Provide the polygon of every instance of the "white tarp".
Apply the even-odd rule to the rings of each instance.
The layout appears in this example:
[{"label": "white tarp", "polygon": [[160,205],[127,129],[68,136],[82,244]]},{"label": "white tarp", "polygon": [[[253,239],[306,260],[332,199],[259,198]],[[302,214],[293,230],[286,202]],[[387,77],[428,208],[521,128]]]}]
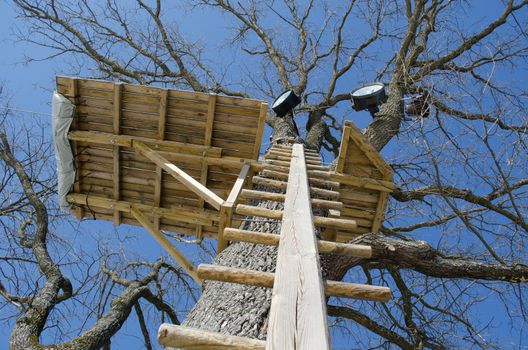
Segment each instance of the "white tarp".
[{"label": "white tarp", "polygon": [[66,196],[75,182],[75,168],[72,150],[68,138],[68,132],[73,119],[73,114],[75,107],[67,98],[55,91],[52,98],[52,123],[53,137],[55,149],[55,154],[57,166],[59,203],[61,210],[69,211],[71,205],[66,201]]}]

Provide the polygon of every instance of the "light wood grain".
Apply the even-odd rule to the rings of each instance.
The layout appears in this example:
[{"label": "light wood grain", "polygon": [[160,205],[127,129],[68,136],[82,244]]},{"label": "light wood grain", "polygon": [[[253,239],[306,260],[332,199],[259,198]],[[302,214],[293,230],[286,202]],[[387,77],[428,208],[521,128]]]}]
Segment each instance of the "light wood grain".
[{"label": "light wood grain", "polygon": [[300,143],[292,146],[292,155],[279,244],[275,280],[268,329],[266,349],[330,349],[326,310],[326,304],[321,273],[310,199],[310,192],[304,154],[304,148]]},{"label": "light wood grain", "polygon": [[169,174],[175,178],[215,208],[219,210],[224,201],[220,197],[200,183],[178,167],[167,160],[142,142],[134,141],[133,146],[144,156],[151,160],[158,166],[164,169]]},{"label": "light wood grain", "polygon": [[176,325],[168,324],[162,324],[159,329],[158,334],[158,340],[160,345],[192,350],[192,349],[201,350],[206,349],[225,350],[229,349],[246,350],[260,350],[265,348],[265,341],[254,339],[229,335]]}]

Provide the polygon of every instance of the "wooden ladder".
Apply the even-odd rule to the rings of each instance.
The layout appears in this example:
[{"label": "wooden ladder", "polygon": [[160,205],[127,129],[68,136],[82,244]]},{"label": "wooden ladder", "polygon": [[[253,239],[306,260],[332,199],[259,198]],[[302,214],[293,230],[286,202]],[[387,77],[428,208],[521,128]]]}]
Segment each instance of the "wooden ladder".
[{"label": "wooden ladder", "polygon": [[226,227],[221,230],[221,237],[226,241],[236,241],[278,246],[276,273],[263,272],[217,265],[200,264],[196,272],[202,280],[211,280],[273,288],[273,293],[266,341],[227,335],[174,325],[164,324],[159,328],[158,339],[162,345],[191,349],[216,348],[222,349],[330,349],[326,308],[326,297],[331,296],[386,302],[391,298],[391,288],[341,282],[322,279],[318,253],[339,253],[368,259],[372,253],[370,246],[339,243],[317,239],[315,225],[329,231],[337,229],[354,232],[357,226],[355,221],[314,215],[311,207],[327,209],[332,216],[332,211],[339,211],[342,205],[339,201],[338,183],[330,181],[325,175],[329,169],[321,164],[320,157],[316,152],[304,149],[302,144],[289,145],[276,145],[267,152],[260,174],[252,177],[253,183],[281,190],[281,193],[243,189],[239,195],[243,198],[284,202],[284,210],[274,210],[240,203],[234,207],[234,214],[282,220],[280,235]]}]

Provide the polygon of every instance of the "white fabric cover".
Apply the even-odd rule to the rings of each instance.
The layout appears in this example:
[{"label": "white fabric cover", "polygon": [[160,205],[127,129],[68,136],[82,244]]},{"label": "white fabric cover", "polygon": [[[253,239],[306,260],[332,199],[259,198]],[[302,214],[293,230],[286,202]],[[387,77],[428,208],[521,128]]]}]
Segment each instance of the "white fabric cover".
[{"label": "white fabric cover", "polygon": [[53,137],[55,149],[55,155],[57,167],[58,185],[58,197],[61,210],[69,211],[71,205],[66,201],[66,196],[75,182],[75,168],[72,150],[68,138],[68,132],[73,119],[73,114],[75,107],[67,98],[55,91],[52,98],[52,123]]}]

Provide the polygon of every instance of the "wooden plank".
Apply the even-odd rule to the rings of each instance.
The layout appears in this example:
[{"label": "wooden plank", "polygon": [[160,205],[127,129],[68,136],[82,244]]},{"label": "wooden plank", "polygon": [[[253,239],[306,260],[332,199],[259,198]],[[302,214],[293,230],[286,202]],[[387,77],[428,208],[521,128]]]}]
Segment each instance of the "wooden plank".
[{"label": "wooden plank", "polygon": [[[74,158],[76,172],[75,173],[75,179],[73,187],[75,193],[80,193],[80,174],[79,170],[81,169],[80,163],[77,157],[79,151],[78,146],[76,141],[72,141],[72,151]],[[72,79],[70,84],[70,88],[68,88],[68,92],[71,96],[73,100],[72,102],[77,106],[78,104],[78,79]],[[84,216],[84,212],[82,207],[76,207],[72,208],[72,212],[80,221]],[[71,126],[73,128],[77,126],[78,122],[77,108],[75,108],[73,113],[73,118]],[[57,78],[57,82],[60,80]]]},{"label": "wooden plank", "polygon": [[[240,215],[253,216],[257,216],[264,217],[276,220],[280,220],[284,218],[283,211],[269,209],[262,207],[253,206],[242,204],[238,204],[236,208],[235,212]],[[340,229],[354,232],[357,228],[357,223],[355,220],[334,218],[329,217],[313,216],[313,223],[317,226],[325,227],[330,228],[336,228]]]},{"label": "wooden plank", "polygon": [[372,232],[374,233],[378,233],[381,226],[381,224],[384,218],[386,207],[388,200],[388,193],[386,192],[382,192],[379,199],[374,217],[372,224]]},{"label": "wooden plank", "polygon": [[[207,119],[206,122],[205,127],[204,146],[210,146],[213,134],[213,128],[215,112],[215,107],[217,98],[217,94],[209,94],[208,101]],[[207,187],[208,174],[208,166],[206,162],[202,162],[202,166],[200,178],[200,182],[203,186]],[[202,238],[202,226],[196,226],[196,238],[201,241]],[[205,201],[202,199],[200,199],[198,207],[203,209]]]},{"label": "wooden plank", "polygon": [[[276,180],[271,179],[258,176],[253,176],[252,180],[253,184],[257,184],[276,188],[285,190],[287,187],[287,182]],[[339,192],[330,190],[323,189],[315,187],[310,187],[310,191],[313,196],[317,196],[331,200],[335,200],[339,199]]]},{"label": "wooden plank", "polygon": [[267,110],[268,106],[267,103],[261,103],[260,108],[258,124],[257,129],[255,136],[255,142],[253,150],[253,158],[254,160],[258,160],[260,149],[262,142],[262,138],[265,125],[265,121],[267,116]]},{"label": "wooden plank", "polygon": [[245,350],[261,350],[265,349],[265,341],[254,339],[223,334],[198,329],[169,324],[162,324],[159,329],[158,334],[158,340],[161,345],[169,347],[176,347],[180,349],[193,349],[200,350],[205,349],[226,350],[230,349]]},{"label": "wooden plank", "polygon": [[[160,100],[158,122],[158,136],[159,140],[164,140],[165,138],[166,123],[167,117],[168,93],[168,89],[161,89],[159,93],[160,95]],[[156,167],[155,183],[154,188],[154,205],[158,207],[161,205],[161,200],[163,177],[163,171],[161,167]],[[156,228],[159,229],[160,225],[160,217],[156,215],[154,223]]]},{"label": "wooden plank", "polygon": [[[279,245],[280,236],[276,234],[272,234],[231,228],[226,228],[224,231],[224,237],[229,240],[240,241],[258,244],[277,246]],[[357,257],[370,258],[372,254],[372,250],[370,246],[361,245],[330,242],[322,240],[318,240],[317,245],[319,253],[344,254]]]},{"label": "wooden plank", "polygon": [[345,124],[343,130],[339,153],[338,158],[338,163],[336,167],[336,171],[339,172],[343,172],[343,171],[345,164],[350,136],[351,128]]},{"label": "wooden plank", "polygon": [[141,142],[151,147],[155,147],[157,151],[161,151],[195,155],[213,157],[220,157],[222,153],[222,149],[217,147],[208,147],[201,145],[196,145],[170,141],[126,135],[113,135],[109,133],[84,131],[70,131],[67,137],[71,140],[84,142],[92,144],[115,145],[126,147],[132,147],[133,141]]},{"label": "wooden plank", "polygon": [[268,335],[265,349],[330,349],[326,310],[326,304],[321,273],[310,198],[310,192],[304,154],[304,147],[300,144],[294,144],[293,148],[281,230],[276,269],[276,279],[274,285],[268,328]]},{"label": "wooden plank", "polygon": [[[204,264],[200,264],[197,270],[198,276],[203,280],[212,280],[231,283],[236,283],[268,288],[273,288],[274,285],[275,273],[257,271],[217,265]],[[336,296],[364,300],[386,302],[390,300],[391,296],[391,292],[390,288],[363,284],[357,284],[326,280],[323,284],[324,292],[326,296]],[[268,340],[270,335],[268,330]]]},{"label": "wooden plank", "polygon": [[143,155],[165,170],[169,174],[185,185],[187,187],[218,210],[219,210],[224,201],[220,197],[197,181],[175,165],[170,162],[149,147],[145,143],[134,141],[133,146]]},{"label": "wooden plank", "polygon": [[[269,200],[273,201],[284,202],[285,198],[285,194],[268,192],[253,190],[243,189],[240,195],[246,199],[258,199]],[[321,208],[341,210],[343,207],[343,202],[334,201],[312,198],[311,200],[312,206]]]},{"label": "wooden plank", "polygon": [[[345,121],[345,128],[349,128],[351,133],[350,135],[353,141],[365,154],[382,174],[384,179],[388,180],[392,179],[393,172],[391,168],[385,161],[379,153],[368,141],[358,128],[350,121]],[[342,172],[342,171],[338,169],[338,172]]]},{"label": "wooden plank", "polygon": [[[116,136],[120,134],[121,109],[122,91],[122,84],[114,84],[113,99],[114,106],[113,117],[113,132]],[[113,148],[113,179],[114,183],[113,190],[114,190],[113,194],[114,200],[118,201],[120,198],[120,149],[116,144]],[[121,214],[119,210],[114,210],[114,224],[119,226],[121,219]]]},{"label": "wooden plank", "polygon": [[143,226],[147,229],[156,240],[182,267],[195,281],[198,285],[202,286],[203,282],[198,276],[196,270],[191,262],[187,260],[185,256],[166,238],[164,234],[157,229],[152,222],[150,222],[146,216],[142,212],[136,208],[131,208],[131,212],[137,220]]},{"label": "wooden plank", "polygon": [[169,208],[155,207],[150,205],[130,202],[122,200],[120,201],[116,201],[110,198],[93,195],[71,193],[67,195],[67,200],[71,203],[81,205],[86,205],[90,207],[97,207],[112,210],[116,209],[124,213],[130,213],[131,208],[133,206],[143,211],[158,215],[163,218],[171,219],[177,221],[186,223],[206,225],[212,226],[213,221],[218,221],[218,213],[210,210],[202,210],[179,207]]}]

